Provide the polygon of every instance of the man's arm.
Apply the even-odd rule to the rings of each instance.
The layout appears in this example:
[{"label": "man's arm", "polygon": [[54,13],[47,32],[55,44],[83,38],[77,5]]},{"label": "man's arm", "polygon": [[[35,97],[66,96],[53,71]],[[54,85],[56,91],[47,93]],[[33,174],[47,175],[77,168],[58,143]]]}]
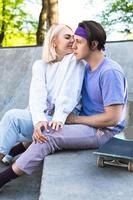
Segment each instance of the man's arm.
[{"label": "man's arm", "polygon": [[76,116],[71,113],[68,117],[66,123],[69,124],[82,124],[87,125],[98,128],[102,128],[110,126],[115,126],[119,122],[122,111],[122,105],[113,105],[105,107],[104,111],[103,113],[91,116]]}]

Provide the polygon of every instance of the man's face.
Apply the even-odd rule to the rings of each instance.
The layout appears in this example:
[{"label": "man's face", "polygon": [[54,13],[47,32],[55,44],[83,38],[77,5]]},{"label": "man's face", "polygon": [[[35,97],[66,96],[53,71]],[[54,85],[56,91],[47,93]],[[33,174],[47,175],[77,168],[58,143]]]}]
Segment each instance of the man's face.
[{"label": "man's face", "polygon": [[89,57],[90,57],[91,51],[89,47],[86,39],[77,35],[74,35],[74,42],[73,47],[74,55],[75,55],[77,60],[83,59],[87,61],[88,61]]}]

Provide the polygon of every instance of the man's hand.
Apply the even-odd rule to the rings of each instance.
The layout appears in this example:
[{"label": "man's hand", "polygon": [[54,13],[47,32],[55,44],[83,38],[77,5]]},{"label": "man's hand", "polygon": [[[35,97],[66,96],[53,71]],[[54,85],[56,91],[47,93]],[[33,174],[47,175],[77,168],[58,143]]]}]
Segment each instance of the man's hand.
[{"label": "man's hand", "polygon": [[72,113],[70,113],[67,118],[66,123],[67,124],[75,124],[75,118],[76,116]]},{"label": "man's hand", "polygon": [[35,142],[39,141],[37,142],[43,143],[47,141],[49,139],[47,137],[42,134],[42,130],[44,130],[48,132],[49,132],[48,127],[48,122],[42,121],[40,122],[39,122],[34,126],[34,130],[32,138],[34,142]]},{"label": "man's hand", "polygon": [[50,126],[53,130],[57,131],[61,128],[63,128],[63,124],[60,122],[53,121],[49,122],[49,128]]}]

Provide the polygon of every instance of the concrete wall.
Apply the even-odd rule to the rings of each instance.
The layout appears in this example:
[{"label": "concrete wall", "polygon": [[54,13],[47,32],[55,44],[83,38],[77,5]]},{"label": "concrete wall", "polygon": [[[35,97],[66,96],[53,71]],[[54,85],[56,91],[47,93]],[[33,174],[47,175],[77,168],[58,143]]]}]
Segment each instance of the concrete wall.
[{"label": "concrete wall", "polygon": [[129,127],[129,131],[127,128],[126,134],[129,135],[127,134],[131,135],[131,131],[133,130],[133,57],[131,52],[133,52],[133,41],[124,41],[122,42],[117,42],[107,43],[106,48],[107,56],[108,56],[118,62],[122,67],[124,71],[127,78],[128,84],[128,96],[127,113],[127,127]]},{"label": "concrete wall", "polygon": [[128,89],[129,95],[128,99],[131,101],[133,101],[133,58],[132,54],[133,50],[133,41],[125,41],[121,42],[117,42],[107,43],[106,47],[107,55],[111,58],[118,62],[122,67],[123,68],[127,78],[128,82]]},{"label": "concrete wall", "polygon": [[31,70],[33,62],[37,59],[41,59],[41,47],[28,47],[26,48],[8,48],[0,49],[0,117],[2,116],[5,111],[11,108],[25,108],[28,104],[28,98],[29,88],[31,77]]},{"label": "concrete wall", "polygon": [[[42,47],[25,47],[21,48],[8,48],[0,49],[0,117],[3,115],[5,111],[11,108],[25,108],[28,104],[28,100],[29,88],[31,77],[31,71],[32,65],[34,61],[41,58],[41,53]],[[128,81],[129,89],[128,116],[127,115],[128,123],[129,125],[133,124],[133,118],[132,114],[133,104],[133,86],[132,88],[133,82],[133,67],[132,69],[133,61],[132,53],[133,51],[133,41],[127,41],[125,42],[117,42],[107,43],[106,48],[107,55],[111,58],[115,60],[119,63],[120,63],[124,70]]]}]

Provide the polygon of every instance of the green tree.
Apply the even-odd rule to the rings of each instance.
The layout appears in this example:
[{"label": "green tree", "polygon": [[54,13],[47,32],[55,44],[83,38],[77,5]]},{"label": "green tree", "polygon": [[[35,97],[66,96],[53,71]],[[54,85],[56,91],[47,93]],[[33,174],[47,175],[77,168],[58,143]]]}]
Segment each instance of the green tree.
[{"label": "green tree", "polygon": [[102,13],[101,17],[102,23],[105,27],[108,32],[110,32],[114,30],[114,29],[119,31],[118,32],[126,33],[127,34],[131,34],[133,31],[133,0],[106,0],[105,2],[107,5],[105,9]]},{"label": "green tree", "polygon": [[29,45],[34,43],[35,45],[36,41],[35,33],[37,29],[37,21],[33,20],[32,16],[27,14],[25,11],[25,4],[24,0],[0,0],[0,46],[11,46],[24,45],[28,44]]}]

